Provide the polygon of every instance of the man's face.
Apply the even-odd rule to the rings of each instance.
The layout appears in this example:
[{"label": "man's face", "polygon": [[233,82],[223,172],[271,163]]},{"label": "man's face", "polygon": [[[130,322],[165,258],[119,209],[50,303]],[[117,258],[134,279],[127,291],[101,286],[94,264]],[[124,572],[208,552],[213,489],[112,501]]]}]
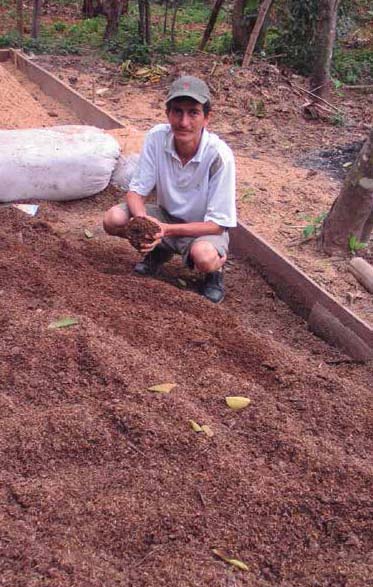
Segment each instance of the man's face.
[{"label": "man's face", "polygon": [[181,146],[183,144],[193,144],[194,146],[198,146],[201,136],[202,129],[206,127],[209,119],[209,115],[205,116],[202,105],[193,99],[186,98],[181,100],[173,101],[167,115],[177,144]]}]

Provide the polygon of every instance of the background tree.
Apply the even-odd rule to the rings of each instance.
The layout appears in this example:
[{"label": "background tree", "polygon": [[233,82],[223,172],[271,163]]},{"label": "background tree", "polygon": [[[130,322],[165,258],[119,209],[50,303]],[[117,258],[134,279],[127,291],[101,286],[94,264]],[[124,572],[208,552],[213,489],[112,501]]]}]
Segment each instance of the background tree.
[{"label": "background tree", "polygon": [[17,12],[17,30],[19,35],[22,40],[23,37],[23,28],[24,24],[23,11],[23,0],[17,0],[16,10]]},{"label": "background tree", "polygon": [[340,0],[319,0],[319,6],[317,18],[317,31],[316,33],[312,73],[310,83],[312,92],[321,97],[327,98],[330,87],[330,72],[333,52],[336,34],[337,17]]},{"label": "background tree", "polygon": [[199,48],[202,51],[205,47],[209,39],[216,22],[219,12],[223,4],[224,0],[215,0],[213,8],[211,12],[210,17],[203,35]]},{"label": "background tree", "polygon": [[120,17],[122,10],[122,4],[121,0],[103,0],[102,6],[103,8],[103,13],[107,19],[107,23],[106,28],[104,34],[104,39],[107,40],[111,38],[117,34],[119,29],[119,23]]},{"label": "background tree", "polygon": [[363,146],[354,164],[346,178],[340,194],[334,202],[324,222],[319,241],[323,251],[331,255],[337,253],[346,253],[349,249],[349,239],[354,236],[357,242],[368,243],[373,227],[373,129],[371,129],[370,134]]},{"label": "background tree", "polygon": [[259,0],[234,0],[232,12],[232,45],[234,51],[243,52],[246,50],[248,40],[254,27],[256,21],[258,4]]},{"label": "background tree", "polygon": [[40,25],[40,18],[41,14],[42,0],[34,0],[33,10],[32,17],[32,23],[31,34],[32,38],[37,39],[38,35],[39,35]]}]

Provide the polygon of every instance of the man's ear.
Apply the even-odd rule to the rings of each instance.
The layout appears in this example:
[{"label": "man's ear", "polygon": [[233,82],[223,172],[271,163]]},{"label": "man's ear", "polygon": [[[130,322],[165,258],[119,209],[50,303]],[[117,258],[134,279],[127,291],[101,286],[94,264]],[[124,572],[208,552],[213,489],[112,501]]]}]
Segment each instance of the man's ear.
[{"label": "man's ear", "polygon": [[206,128],[209,123],[210,125],[211,119],[211,112],[209,112],[206,116],[205,114],[204,121],[204,128]]}]

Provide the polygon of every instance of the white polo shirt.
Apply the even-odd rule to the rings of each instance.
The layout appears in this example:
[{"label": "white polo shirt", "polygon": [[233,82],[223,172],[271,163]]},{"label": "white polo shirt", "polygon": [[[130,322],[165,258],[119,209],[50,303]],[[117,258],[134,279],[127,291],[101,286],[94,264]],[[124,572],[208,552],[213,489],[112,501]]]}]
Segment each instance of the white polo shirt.
[{"label": "white polo shirt", "polygon": [[145,197],[155,188],[157,196],[157,204],[164,208],[168,213],[187,222],[202,221],[212,221],[223,227],[236,227],[235,184],[235,165],[232,151],[218,136],[204,129],[198,150],[194,157],[184,166],[175,150],[174,139],[170,124],[160,124],[151,129],[146,138],[136,171],[129,185],[129,189]]}]

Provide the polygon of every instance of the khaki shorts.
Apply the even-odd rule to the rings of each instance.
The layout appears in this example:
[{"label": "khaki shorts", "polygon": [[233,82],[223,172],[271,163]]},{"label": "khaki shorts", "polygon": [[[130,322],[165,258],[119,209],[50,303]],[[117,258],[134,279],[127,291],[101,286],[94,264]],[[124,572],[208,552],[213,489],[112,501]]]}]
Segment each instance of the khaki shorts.
[{"label": "khaki shorts", "polygon": [[[162,243],[158,246],[166,248],[177,254],[182,256],[184,264],[190,267],[194,265],[190,262],[189,254],[192,243],[202,241],[211,243],[217,251],[220,257],[222,257],[228,254],[229,240],[229,236],[228,229],[225,229],[223,233],[219,235],[207,235],[199,237],[166,237],[162,239]],[[173,224],[178,224],[186,222],[173,216],[172,216],[164,209],[154,204],[146,204],[146,210],[147,214],[156,218],[164,223]],[[126,203],[122,203],[118,206],[128,213],[130,212]]]}]

